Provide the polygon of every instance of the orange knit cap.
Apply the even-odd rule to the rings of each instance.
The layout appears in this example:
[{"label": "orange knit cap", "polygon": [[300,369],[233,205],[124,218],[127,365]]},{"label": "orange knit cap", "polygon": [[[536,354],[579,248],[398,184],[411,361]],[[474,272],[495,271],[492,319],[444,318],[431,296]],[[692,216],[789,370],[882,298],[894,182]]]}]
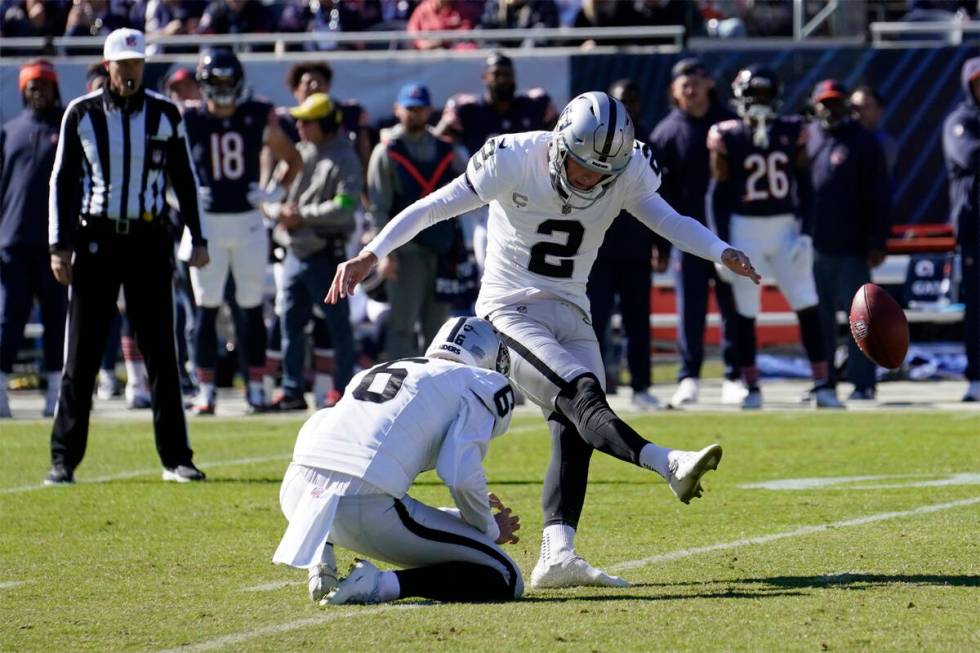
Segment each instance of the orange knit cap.
[{"label": "orange knit cap", "polygon": [[34,59],[24,64],[21,68],[19,74],[19,90],[22,95],[29,81],[37,79],[46,79],[57,85],[58,79],[55,69],[51,63],[44,59]]}]

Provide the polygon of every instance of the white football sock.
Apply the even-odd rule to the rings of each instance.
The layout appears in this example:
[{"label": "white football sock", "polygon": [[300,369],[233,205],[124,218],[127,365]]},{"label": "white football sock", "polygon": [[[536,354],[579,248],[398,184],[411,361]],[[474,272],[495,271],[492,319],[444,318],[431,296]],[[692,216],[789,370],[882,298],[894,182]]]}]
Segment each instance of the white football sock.
[{"label": "white football sock", "polygon": [[379,586],[379,600],[382,602],[387,602],[395,600],[400,596],[400,584],[396,575],[393,571],[384,571],[380,573]]},{"label": "white football sock", "polygon": [[557,562],[574,553],[574,541],[576,530],[571,525],[558,523],[545,526],[543,533],[540,558],[545,562],[549,564]]},{"label": "white football sock", "polygon": [[648,443],[641,449],[640,456],[640,464],[646,468],[655,471],[666,479],[669,473],[668,466],[668,455],[673,450],[666,448],[660,447],[652,443]]},{"label": "white football sock", "polygon": [[199,390],[200,396],[205,397],[213,397],[215,394],[215,383],[199,383]]},{"label": "white football sock", "polygon": [[134,389],[145,390],[145,363],[141,360],[136,361],[130,360],[124,360],[127,377],[127,387]]}]

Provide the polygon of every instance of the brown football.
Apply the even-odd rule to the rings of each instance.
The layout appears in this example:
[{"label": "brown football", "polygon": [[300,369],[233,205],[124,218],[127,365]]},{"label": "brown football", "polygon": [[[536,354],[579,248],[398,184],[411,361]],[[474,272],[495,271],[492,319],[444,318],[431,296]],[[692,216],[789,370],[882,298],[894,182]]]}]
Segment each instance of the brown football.
[{"label": "brown football", "polygon": [[852,302],[849,319],[851,334],[861,351],[876,364],[889,369],[897,369],[905,359],[909,344],[909,326],[903,310],[887,291],[874,284],[869,283],[862,286],[855,295]]}]

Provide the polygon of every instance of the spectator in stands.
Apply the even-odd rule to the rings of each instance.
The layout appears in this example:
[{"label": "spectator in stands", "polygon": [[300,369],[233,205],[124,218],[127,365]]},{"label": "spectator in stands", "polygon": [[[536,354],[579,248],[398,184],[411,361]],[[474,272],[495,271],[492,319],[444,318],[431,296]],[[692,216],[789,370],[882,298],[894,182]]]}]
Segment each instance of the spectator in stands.
[{"label": "spectator in stands", "polygon": [[131,26],[128,5],[120,0],[74,0],[72,8],[69,12],[65,29],[65,36],[90,36],[105,35],[116,29]]},{"label": "spectator in stands", "polygon": [[[395,107],[398,125],[382,133],[382,140],[373,151],[368,172],[368,192],[371,212],[378,230],[404,208],[446,184],[466,169],[466,160],[452,145],[438,138],[427,123],[432,111],[429,90],[419,84],[407,84],[399,91]],[[436,299],[436,275],[440,257],[448,253],[453,244],[455,233],[455,221],[449,220],[425,229],[410,242],[379,263],[379,271],[387,280],[387,293],[391,306],[388,322],[385,352],[389,359],[417,356],[422,352],[448,317],[448,305]],[[423,345],[416,333],[416,323],[420,323]]]},{"label": "spectator in stands", "polygon": [[[144,19],[145,25],[145,32],[148,37],[187,35],[196,33],[205,5],[204,0],[151,0],[146,3]],[[147,47],[148,54],[159,54],[165,51],[170,52],[183,52],[196,51],[196,48],[168,46],[166,48],[154,44]]]},{"label": "spectator in stands", "polygon": [[951,210],[950,220],[956,229],[958,248],[961,259],[960,301],[965,304],[964,321],[964,335],[967,358],[966,376],[968,386],[963,402],[980,402],[980,57],[973,57],[965,62],[960,75],[965,96],[964,100],[945,120],[943,130],[943,147],[948,179]]},{"label": "spectator in stands", "polygon": [[354,213],[359,201],[362,185],[361,168],[349,141],[342,135],[342,116],[338,106],[325,93],[315,93],[290,112],[296,120],[301,141],[297,146],[303,161],[302,170],[293,182],[283,203],[268,209],[266,213],[278,221],[273,233],[275,242],[288,250],[283,265],[283,314],[282,337],[283,363],[283,393],[272,406],[280,410],[305,409],[304,390],[305,332],[314,304],[322,307],[336,352],[335,382],[338,389],[343,389],[350,380],[353,371],[354,345],[347,301],[331,305],[321,305],[338,264],[346,260],[346,243],[355,225]]},{"label": "spectator in stands", "polygon": [[894,179],[894,175],[899,151],[899,144],[896,139],[886,132],[882,125],[885,105],[882,97],[875,89],[866,85],[856,87],[852,92],[849,99],[849,104],[855,118],[865,130],[872,134],[879,144],[885,157],[887,171],[890,179]]},{"label": "spectator in stands", "polygon": [[212,0],[207,6],[201,16],[197,29],[197,33],[208,34],[241,34],[269,32],[275,24],[265,5],[259,0]]},{"label": "spectator in stands", "polygon": [[[575,18],[573,26],[577,28],[596,27],[607,27],[628,26],[632,17],[630,8],[627,3],[623,3],[616,0],[582,0],[581,8]],[[608,40],[598,39],[588,39],[580,43],[582,47],[586,49],[601,45],[622,45],[624,41],[612,39]]]},{"label": "spectator in stands", "polygon": [[[476,3],[465,0],[422,0],[413,12],[409,20],[407,31],[411,33],[426,31],[469,31],[479,24],[480,14],[480,6]],[[450,42],[437,40],[419,39],[413,42],[414,49],[429,50],[443,48],[454,48],[465,47],[461,42]]]},{"label": "spectator in stands", "polygon": [[[858,123],[850,118],[846,102],[848,94],[839,81],[827,79],[818,83],[812,92],[810,100],[816,120],[808,126],[807,148],[813,191],[813,220],[814,273],[829,359],[833,360],[839,330],[835,315],[838,310],[849,310],[851,299],[860,286],[871,281],[871,269],[883,263],[890,224],[889,182],[883,153],[876,139]],[[860,352],[852,338],[848,338],[847,380],[854,385],[850,400],[874,400],[876,395],[875,365]],[[829,384],[836,383],[834,366],[830,365]]]},{"label": "spectator in stands", "polygon": [[[480,26],[487,29],[517,29],[554,28],[559,26],[559,18],[558,7],[554,0],[489,0],[485,4]],[[521,41],[506,41],[499,44],[504,47],[517,47],[521,45]],[[528,39],[523,45],[534,45],[535,41]]]},{"label": "spectator in stands", "polygon": [[[656,160],[661,168],[661,194],[677,210],[707,225],[706,199],[710,185],[709,154],[707,147],[708,129],[715,123],[735,118],[735,114],[718,100],[713,80],[699,59],[685,58],[674,64],[669,92],[673,109],[656,127],[650,137]],[[744,388],[739,381],[734,349],[734,302],[731,286],[720,279],[713,263],[680,251],[674,277],[678,320],[677,345],[681,360],[678,376],[679,388],[670,401],[673,407],[698,402],[710,285],[714,286],[716,300],[722,319],[722,355],[725,365],[725,377],[722,388],[722,403],[739,404],[744,396]],[[727,224],[716,215],[713,227],[723,238],[728,239]]]},{"label": "spectator in stands", "polygon": [[[632,3],[624,3],[627,7],[627,24],[641,26],[674,26],[679,25],[685,27],[685,39],[692,37],[702,37],[707,35],[703,19],[696,3],[685,0],[638,0]],[[665,39],[648,38],[630,40],[629,44],[649,44],[664,43]]]},{"label": "spectator in stands", "polygon": [[24,109],[20,115],[4,124],[0,133],[0,418],[11,417],[7,393],[8,376],[12,371],[35,297],[40,305],[43,328],[43,363],[48,388],[42,414],[49,417],[53,415],[60,389],[67,294],[48,271],[50,258],[47,245],[48,203],[37,200],[46,194],[58,142],[62,110],[56,70],[46,59],[31,59],[20,68],[18,84]]},{"label": "spectator in stands", "polygon": [[[311,32],[316,33],[355,32],[365,30],[372,24],[380,21],[380,8],[372,4],[369,11],[367,3],[344,0],[322,0],[317,2],[293,2],[285,4],[279,17],[278,31],[287,32]],[[304,43],[305,50],[363,49],[363,44],[359,43],[338,44],[334,41],[326,39]]]},{"label": "spectator in stands", "polygon": [[[592,312],[592,322],[609,378],[610,360],[607,333],[614,306],[618,306],[627,343],[627,358],[632,392],[631,403],[634,408],[646,411],[659,408],[659,401],[649,390],[651,381],[650,344],[650,296],[653,267],[652,259],[657,259],[658,271],[666,270],[667,257],[658,255],[654,233],[624,211],[613,222],[607,232],[589,276],[588,291]],[[623,102],[634,123],[636,134],[649,133],[640,124],[642,110],[640,89],[632,79],[623,79],[614,83],[608,92],[611,96]],[[606,384],[608,389],[615,386],[616,379],[609,379]],[[666,255],[670,248],[660,243]]]},{"label": "spectator in stands", "polygon": [[745,6],[745,0],[700,0],[700,12],[705,24],[706,31],[709,36],[721,38],[744,38],[747,34],[747,29],[744,21],[739,15],[739,9]]},{"label": "spectator in stands", "polygon": [[45,37],[60,36],[64,30],[65,17],[59,4],[42,0],[26,0],[5,4],[5,10],[0,18],[0,33],[5,37]]}]

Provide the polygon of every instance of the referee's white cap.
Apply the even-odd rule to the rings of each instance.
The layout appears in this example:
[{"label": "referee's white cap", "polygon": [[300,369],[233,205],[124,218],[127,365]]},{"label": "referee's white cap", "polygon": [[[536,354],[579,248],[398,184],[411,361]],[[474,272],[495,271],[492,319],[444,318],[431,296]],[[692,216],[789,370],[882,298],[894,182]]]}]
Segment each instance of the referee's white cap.
[{"label": "referee's white cap", "polygon": [[129,28],[120,28],[110,33],[106,38],[104,46],[104,61],[117,61],[131,59],[145,59],[145,37],[143,33],[137,30]]}]

